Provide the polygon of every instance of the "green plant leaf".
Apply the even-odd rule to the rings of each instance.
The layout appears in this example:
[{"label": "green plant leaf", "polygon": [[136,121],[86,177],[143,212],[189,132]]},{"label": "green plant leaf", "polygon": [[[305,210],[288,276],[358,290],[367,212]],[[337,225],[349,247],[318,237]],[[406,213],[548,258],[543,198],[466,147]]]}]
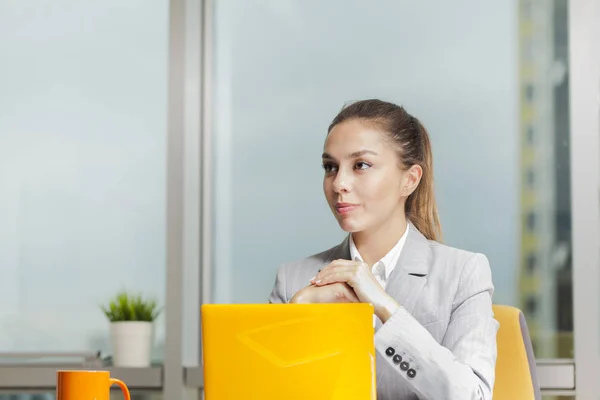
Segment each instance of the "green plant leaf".
[{"label": "green plant leaf", "polygon": [[101,306],[101,309],[110,322],[127,321],[147,321],[152,322],[157,318],[161,311],[158,307],[156,300],[152,299],[144,299],[141,294],[130,294],[125,291],[120,291],[115,295],[113,299],[108,302],[106,306]]}]

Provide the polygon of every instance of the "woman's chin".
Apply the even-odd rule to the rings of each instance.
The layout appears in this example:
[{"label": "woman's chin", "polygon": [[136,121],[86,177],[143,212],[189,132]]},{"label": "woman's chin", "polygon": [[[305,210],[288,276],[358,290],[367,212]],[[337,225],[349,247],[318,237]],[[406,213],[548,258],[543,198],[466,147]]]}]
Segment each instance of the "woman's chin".
[{"label": "woman's chin", "polygon": [[349,233],[353,233],[361,230],[361,227],[356,223],[351,220],[347,219],[341,219],[339,220],[338,221],[339,225],[342,230]]}]

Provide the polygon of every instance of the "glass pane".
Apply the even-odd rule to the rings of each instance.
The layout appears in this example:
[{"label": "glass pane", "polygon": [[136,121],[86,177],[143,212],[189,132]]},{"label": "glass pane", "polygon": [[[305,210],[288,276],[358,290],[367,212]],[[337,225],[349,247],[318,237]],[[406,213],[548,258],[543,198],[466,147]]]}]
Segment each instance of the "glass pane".
[{"label": "glass pane", "polygon": [[566,0],[523,0],[484,2],[475,0],[437,1],[435,7],[419,2],[388,0],[366,9],[358,0],[250,2],[236,0],[215,3],[213,128],[214,146],[214,302],[265,302],[271,290],[276,268],[283,262],[305,257],[336,245],[344,236],[328,209],[322,193],[320,155],[328,125],[346,101],[376,97],[401,104],[424,122],[432,137],[435,161],[436,189],[446,244],[487,255],[491,263],[496,287],[495,302],[517,306],[526,312],[538,357],[572,357],[572,347],[568,98]]},{"label": "glass pane", "polygon": [[[99,307],[121,288],[139,292],[164,302],[165,252],[165,139],[167,83],[168,2],[93,0],[84,2],[32,0],[10,0],[0,2],[0,48],[3,54],[0,71],[0,263],[2,270],[0,287],[0,352],[38,352],[109,351],[109,324]],[[157,350],[154,357],[159,358],[165,327],[160,319],[156,327]]]},{"label": "glass pane", "polygon": [[573,358],[572,274],[571,251],[571,221],[568,76],[567,72],[568,54],[567,0],[546,1],[532,0],[522,0],[519,5],[519,84],[521,93],[520,100],[520,190],[521,232],[519,285],[520,297],[518,304],[525,312],[536,356],[546,358]]}]

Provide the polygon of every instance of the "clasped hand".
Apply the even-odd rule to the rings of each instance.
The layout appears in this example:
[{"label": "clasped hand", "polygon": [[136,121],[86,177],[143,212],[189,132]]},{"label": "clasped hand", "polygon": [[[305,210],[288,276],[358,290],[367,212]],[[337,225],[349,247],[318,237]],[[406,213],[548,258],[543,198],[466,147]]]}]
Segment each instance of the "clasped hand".
[{"label": "clasped hand", "polygon": [[398,306],[394,299],[389,296],[373,275],[368,265],[363,262],[339,259],[332,262],[324,268],[310,281],[311,285],[300,290],[292,299],[291,303],[333,303],[356,302],[371,303],[374,307],[375,313],[384,323]]}]

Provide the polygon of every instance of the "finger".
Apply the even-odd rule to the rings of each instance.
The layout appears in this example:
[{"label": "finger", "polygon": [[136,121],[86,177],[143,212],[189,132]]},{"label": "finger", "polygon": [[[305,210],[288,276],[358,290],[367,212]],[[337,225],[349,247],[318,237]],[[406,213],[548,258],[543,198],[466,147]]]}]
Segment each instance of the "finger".
[{"label": "finger", "polygon": [[333,261],[327,266],[344,266],[359,265],[363,263],[360,261],[351,260],[343,259],[337,259]]},{"label": "finger", "polygon": [[343,285],[345,289],[345,296],[348,302],[351,302],[356,303],[360,301],[358,297],[352,288],[347,284],[343,284]]},{"label": "finger", "polygon": [[358,261],[342,259],[337,259],[328,264],[318,272],[325,272],[336,268],[348,266],[359,266],[364,263]]},{"label": "finger", "polygon": [[360,261],[349,260],[341,259],[337,259],[339,260],[334,260],[328,264],[323,269],[324,272],[326,269],[337,268],[342,267],[357,266],[364,264],[364,262]]},{"label": "finger", "polygon": [[342,292],[336,292],[336,302],[345,303],[358,303],[359,301],[356,295],[350,293]]},{"label": "finger", "polygon": [[[317,275],[314,276],[309,279],[309,282],[312,284],[314,284],[314,282],[316,279]],[[322,271],[320,269],[319,271],[318,269],[317,274]]]},{"label": "finger", "polygon": [[316,282],[321,281],[327,276],[334,274],[338,272],[344,272],[353,271],[357,269],[357,267],[353,266],[334,266],[334,267],[326,269],[325,268],[319,272],[316,276],[312,278],[310,282],[314,285],[316,285]]},{"label": "finger", "polygon": [[311,282],[312,282],[318,279],[322,274],[332,270],[333,268],[334,270],[337,266],[337,264],[335,264],[331,263],[322,268],[323,269],[318,270],[317,274],[312,278],[311,277]]},{"label": "finger", "polygon": [[343,259],[338,259],[333,261],[322,269],[318,271],[318,273],[309,281],[314,284],[314,282],[322,278],[326,274],[332,271],[332,270],[336,270],[340,268],[348,267],[352,267],[359,268],[365,264],[363,262]]},{"label": "finger", "polygon": [[315,283],[316,286],[322,286],[330,284],[339,282],[343,283],[347,283],[352,287],[356,282],[357,274],[355,269],[349,268],[344,270],[338,270],[329,273],[316,280]]}]

